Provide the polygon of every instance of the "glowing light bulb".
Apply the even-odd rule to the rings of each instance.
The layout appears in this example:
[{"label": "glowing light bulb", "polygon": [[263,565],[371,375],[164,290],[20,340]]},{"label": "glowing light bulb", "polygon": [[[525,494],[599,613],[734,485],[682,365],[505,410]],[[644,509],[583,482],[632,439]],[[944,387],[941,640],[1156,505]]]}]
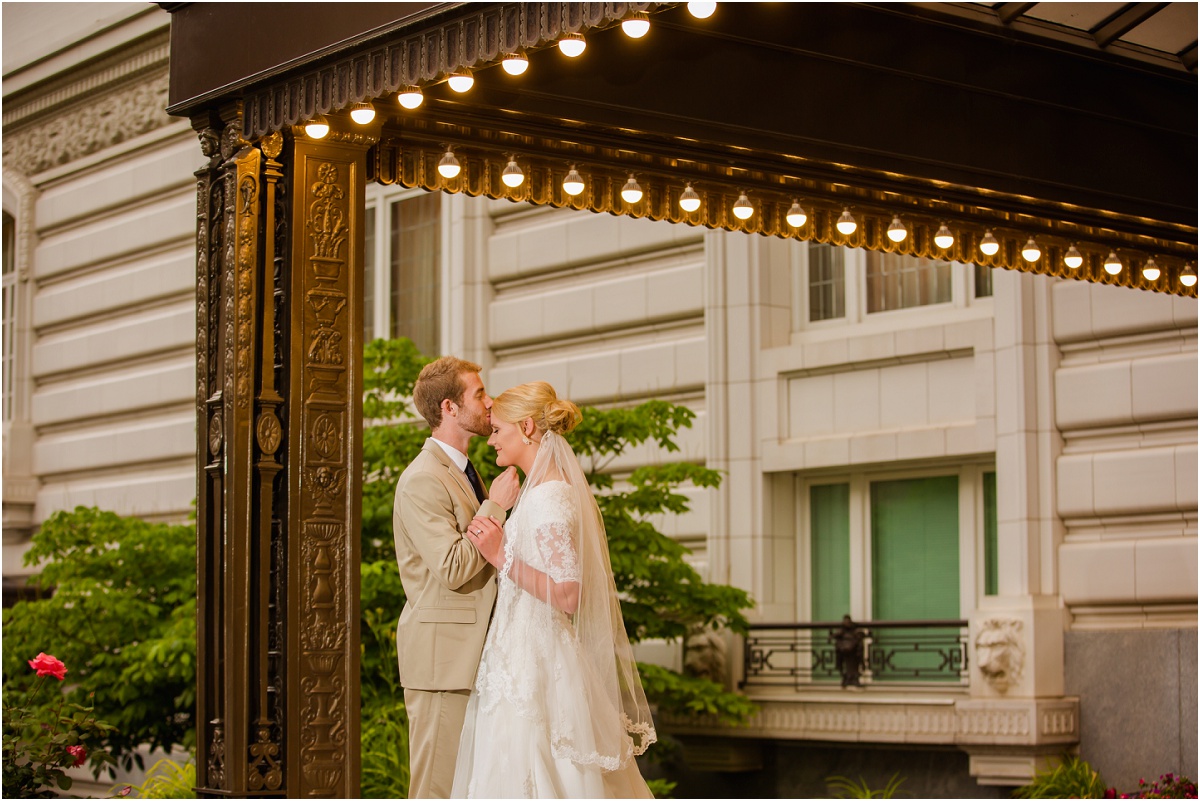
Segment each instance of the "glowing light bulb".
[{"label": "glowing light bulb", "polygon": [[439,161],[437,168],[438,172],[445,178],[453,178],[459,175],[461,171],[461,166],[459,161],[454,155],[449,147],[446,152]]},{"label": "glowing light bulb", "polygon": [[1084,261],[1084,257],[1072,243],[1064,257],[1064,262],[1068,268],[1075,270],[1082,266]]},{"label": "glowing light bulb", "polygon": [[934,237],[934,241],[937,246],[942,249],[949,249],[954,243],[954,236],[946,225],[942,224],[938,230]]},{"label": "glowing light bulb", "polygon": [[574,196],[578,195],[584,191],[585,185],[583,179],[573,165],[562,183],[563,190],[569,195]]},{"label": "glowing light bulb", "polygon": [[795,228],[803,227],[807,220],[807,215],[803,207],[795,200],[786,214],[786,220],[789,225]]},{"label": "glowing light bulb", "polygon": [[469,69],[465,68],[461,68],[450,75],[448,81],[451,89],[460,94],[468,91],[473,87],[474,81],[473,75]]},{"label": "glowing light bulb", "polygon": [[622,198],[629,204],[636,204],[643,198],[643,190],[631,174],[621,191]]},{"label": "glowing light bulb", "polygon": [[523,74],[528,69],[528,58],[522,51],[505,55],[502,64],[503,69],[509,74],[515,76]]},{"label": "glowing light bulb", "polygon": [[692,187],[689,182],[681,194],[679,200],[679,204],[682,209],[687,212],[696,212],[700,207],[702,202],[700,196]]},{"label": "glowing light bulb", "polygon": [[374,120],[376,112],[372,104],[367,102],[354,104],[350,112],[350,116],[355,123],[362,125],[368,124]]},{"label": "glowing light bulb", "polygon": [[1193,266],[1191,263],[1186,263],[1179,277],[1180,283],[1187,287],[1194,287],[1197,283],[1197,275]]},{"label": "glowing light bulb", "polygon": [[694,18],[701,19],[705,19],[711,16],[716,11],[717,3],[713,2],[688,2],[687,7],[688,11]]},{"label": "glowing light bulb", "polygon": [[1000,244],[991,231],[987,230],[984,236],[980,241],[979,248],[981,252],[988,256],[994,256],[1000,250]]},{"label": "glowing light bulb", "polygon": [[851,214],[847,207],[836,222],[836,229],[844,236],[849,236],[855,232],[857,228],[857,223],[855,219]]},{"label": "glowing light bulb", "polygon": [[408,86],[399,93],[397,97],[399,104],[403,107],[410,110],[417,108],[423,103],[423,95],[421,89],[416,86]]},{"label": "glowing light bulb", "polygon": [[1121,272],[1123,265],[1115,251],[1110,251],[1103,264],[1104,270],[1111,275],[1116,275]]},{"label": "glowing light bulb", "polygon": [[1156,281],[1161,275],[1161,270],[1157,265],[1153,258],[1151,256],[1145,263],[1142,268],[1142,274],[1145,279],[1149,281]]},{"label": "glowing light bulb", "polygon": [[733,205],[732,212],[738,219],[745,220],[749,219],[754,214],[754,208],[744,191]]},{"label": "glowing light bulb", "polygon": [[524,173],[514,159],[510,159],[502,173],[501,178],[504,184],[511,188],[515,188],[521,185],[525,179]]},{"label": "glowing light bulb", "polygon": [[586,41],[581,33],[566,33],[558,42],[559,49],[565,55],[572,58],[580,56],[586,48]]},{"label": "glowing light bulb", "polygon": [[1040,258],[1041,254],[1040,248],[1031,236],[1023,247],[1021,253],[1023,259],[1030,263],[1036,262]]},{"label": "glowing light bulb", "polygon": [[896,243],[901,243],[907,238],[908,232],[903,223],[898,216],[894,216],[887,230],[887,235],[890,240]]},{"label": "glowing light bulb", "polygon": [[650,22],[648,16],[645,12],[635,11],[631,16],[622,21],[621,26],[623,31],[631,38],[638,39],[646,35],[650,28]]},{"label": "glowing light bulb", "polygon": [[330,126],[324,116],[318,115],[305,124],[304,129],[307,136],[314,139],[322,139],[330,132]]}]

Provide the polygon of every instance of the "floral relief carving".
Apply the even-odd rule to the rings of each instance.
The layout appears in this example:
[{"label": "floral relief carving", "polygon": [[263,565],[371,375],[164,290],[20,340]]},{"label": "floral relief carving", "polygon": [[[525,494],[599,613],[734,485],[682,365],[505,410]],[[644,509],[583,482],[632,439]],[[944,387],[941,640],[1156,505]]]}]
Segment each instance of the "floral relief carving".
[{"label": "floral relief carving", "polygon": [[250,151],[249,156],[239,167],[237,191],[238,218],[237,235],[237,349],[236,361],[237,381],[237,405],[244,408],[248,406],[252,395],[254,331],[255,323],[254,292],[254,277],[257,255],[257,218],[259,206],[258,165],[258,151]]},{"label": "floral relief carving", "polygon": [[341,249],[349,234],[345,221],[346,214],[345,207],[346,190],[339,184],[339,171],[336,165],[324,162],[317,168],[318,181],[311,185],[310,193],[315,199],[311,204],[308,224],[313,246],[313,257],[324,260],[341,260]]},{"label": "floral relief carving", "polygon": [[14,165],[28,176],[73,161],[169,124],[175,120],[164,112],[168,102],[168,71],[164,68],[106,94],[87,96],[56,113],[48,115],[35,122],[5,131],[3,142],[3,157],[5,165]]},{"label": "floral relief carving", "polygon": [[343,437],[341,432],[342,418],[341,413],[326,413],[318,416],[313,422],[311,440],[315,453],[325,460],[340,461],[341,455],[341,446]]},{"label": "floral relief carving", "polygon": [[278,449],[282,440],[282,427],[280,421],[273,411],[268,411],[260,415],[256,429],[256,436],[260,449],[267,455],[274,454]]}]

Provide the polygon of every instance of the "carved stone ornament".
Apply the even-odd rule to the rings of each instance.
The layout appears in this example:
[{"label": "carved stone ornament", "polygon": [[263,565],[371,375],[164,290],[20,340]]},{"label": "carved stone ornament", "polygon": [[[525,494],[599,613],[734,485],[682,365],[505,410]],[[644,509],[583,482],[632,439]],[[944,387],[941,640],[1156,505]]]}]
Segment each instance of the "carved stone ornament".
[{"label": "carved stone ornament", "polygon": [[1019,681],[1024,666],[1025,650],[1022,636],[1023,622],[1013,618],[989,618],[983,620],[975,639],[976,659],[980,672],[991,687],[1002,694]]},{"label": "carved stone ornament", "polygon": [[5,165],[13,165],[29,176],[75,160],[175,122],[165,111],[168,97],[168,73],[164,68],[106,94],[91,95],[61,110],[21,127],[5,131],[3,139],[3,158]]}]

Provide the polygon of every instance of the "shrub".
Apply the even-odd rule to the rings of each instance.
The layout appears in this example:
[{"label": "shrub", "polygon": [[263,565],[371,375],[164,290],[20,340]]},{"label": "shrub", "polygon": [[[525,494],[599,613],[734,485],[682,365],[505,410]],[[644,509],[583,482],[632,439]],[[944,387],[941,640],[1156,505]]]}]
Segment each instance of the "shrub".
[{"label": "shrub", "polygon": [[[35,534],[24,562],[42,568],[31,583],[53,595],[19,603],[3,612],[5,693],[27,689],[32,679],[21,667],[22,654],[51,651],[72,667],[67,700],[78,705],[94,705],[96,716],[112,726],[101,744],[128,767],[143,760],[133,750],[143,743],[168,752],[172,746],[192,746],[194,739],[196,616],[195,527],[151,523],[92,508],[81,507],[52,514]],[[44,711],[53,699],[38,701]]]},{"label": "shrub", "polygon": [[1108,787],[1098,773],[1085,761],[1075,756],[1065,755],[1058,765],[1036,774],[1032,782],[1015,790],[1012,797],[1021,798],[1104,798]]}]

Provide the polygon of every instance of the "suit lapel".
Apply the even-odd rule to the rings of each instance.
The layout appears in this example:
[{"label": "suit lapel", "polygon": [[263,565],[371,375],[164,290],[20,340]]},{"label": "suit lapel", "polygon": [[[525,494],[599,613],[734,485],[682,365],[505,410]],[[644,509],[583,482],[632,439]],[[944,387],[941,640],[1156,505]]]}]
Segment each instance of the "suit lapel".
[{"label": "suit lapel", "polygon": [[471,508],[478,509],[478,503],[474,490],[465,474],[453,461],[441,446],[430,437],[422,448],[431,453],[435,458],[448,472],[452,481],[456,484],[467,499]]}]

